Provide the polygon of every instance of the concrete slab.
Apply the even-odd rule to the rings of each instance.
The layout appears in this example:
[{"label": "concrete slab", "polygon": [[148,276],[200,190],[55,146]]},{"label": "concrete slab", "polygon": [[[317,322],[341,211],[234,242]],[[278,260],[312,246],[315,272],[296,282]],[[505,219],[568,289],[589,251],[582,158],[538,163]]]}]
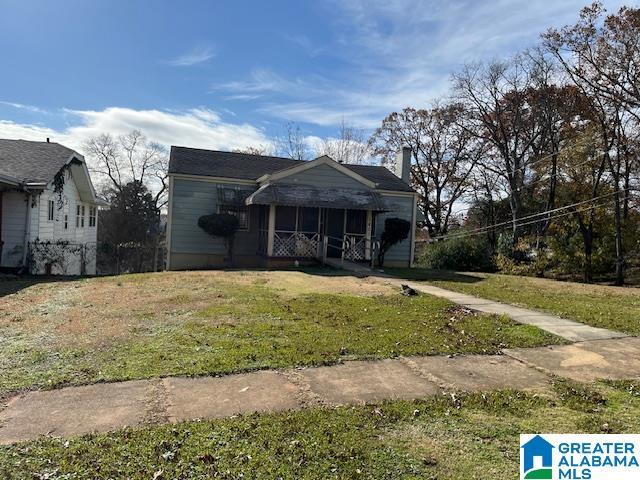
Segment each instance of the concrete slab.
[{"label": "concrete slab", "polygon": [[241,414],[269,411],[281,411],[299,408],[299,404],[296,398],[297,387],[283,376],[273,371],[262,371],[260,372],[222,377],[182,378],[168,378],[163,380],[166,390],[166,404],[169,421],[176,421],[203,418],[218,418]]},{"label": "concrete slab", "polygon": [[600,340],[577,343],[571,345],[513,349],[505,350],[505,354],[546,370],[556,375],[573,379],[577,381],[587,382],[599,379],[627,379],[640,377],[640,337],[628,337],[612,340]]},{"label": "concrete slab", "polygon": [[116,430],[128,426],[138,425],[144,420],[151,388],[151,381],[130,381],[126,382],[100,384],[49,391],[30,392],[12,399],[4,410],[0,412],[0,444],[7,444],[19,441],[33,439],[41,435],[64,436]]},{"label": "concrete slab", "polygon": [[541,372],[507,356],[501,355],[469,355],[449,358],[441,356],[423,357],[411,357],[406,360],[414,365],[422,374],[432,376],[439,380],[440,386],[445,389],[451,389],[465,391],[486,391],[507,388],[512,388],[520,390],[533,390],[546,387],[549,383],[549,377]]},{"label": "concrete slab", "polygon": [[439,393],[438,386],[422,378],[398,360],[383,360],[374,362],[362,361],[354,361],[336,366],[305,369],[301,371],[301,376],[308,384],[312,392],[331,404],[340,405],[351,403],[366,403],[389,399],[413,399],[422,398]]}]

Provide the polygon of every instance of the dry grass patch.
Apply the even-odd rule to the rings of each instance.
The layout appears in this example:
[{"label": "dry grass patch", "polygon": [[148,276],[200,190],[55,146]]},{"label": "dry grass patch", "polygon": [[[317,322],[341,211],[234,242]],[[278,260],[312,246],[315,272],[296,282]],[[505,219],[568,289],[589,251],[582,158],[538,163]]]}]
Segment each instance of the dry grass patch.
[{"label": "dry grass patch", "polygon": [[269,368],[327,364],[355,358],[385,358],[401,355],[452,353],[495,353],[505,347],[534,346],[559,342],[556,338],[537,329],[497,317],[474,315],[453,310],[450,302],[425,295],[414,298],[401,297],[392,287],[349,276],[324,273],[242,271],[170,272],[38,283],[1,298],[0,349],[0,395],[21,389],[176,375],[209,375]]}]

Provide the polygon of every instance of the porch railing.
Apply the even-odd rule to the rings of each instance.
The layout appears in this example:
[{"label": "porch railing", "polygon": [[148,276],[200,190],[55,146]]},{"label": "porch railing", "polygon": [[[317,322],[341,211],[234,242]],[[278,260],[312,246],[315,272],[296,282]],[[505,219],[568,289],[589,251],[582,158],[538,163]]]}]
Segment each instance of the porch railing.
[{"label": "porch railing", "polygon": [[[348,234],[341,237],[334,237],[315,232],[304,232],[275,230],[273,240],[273,257],[306,258],[317,258],[324,263],[328,255],[328,250],[332,249],[334,253],[339,252],[338,259],[350,261],[374,261],[380,243],[374,239],[368,239],[365,235],[353,234]],[[266,254],[268,239],[268,231],[260,231],[259,252]]]},{"label": "porch railing", "polygon": [[343,255],[344,259],[352,261],[362,261],[367,259],[367,239],[365,235],[349,234],[344,235],[344,248]]},{"label": "porch railing", "polygon": [[[368,261],[373,268],[380,244],[378,239],[371,239],[358,235],[347,235],[341,238],[323,235],[321,239],[322,245],[322,254],[320,259],[324,265],[327,261],[328,255],[327,253],[329,248],[340,251],[342,255],[337,260],[344,262],[345,260],[350,261]],[[337,244],[342,241],[341,245]]]},{"label": "porch railing", "polygon": [[321,250],[321,237],[319,233],[315,232],[279,231],[274,231],[273,256],[278,257],[289,257],[316,258],[320,256]]}]

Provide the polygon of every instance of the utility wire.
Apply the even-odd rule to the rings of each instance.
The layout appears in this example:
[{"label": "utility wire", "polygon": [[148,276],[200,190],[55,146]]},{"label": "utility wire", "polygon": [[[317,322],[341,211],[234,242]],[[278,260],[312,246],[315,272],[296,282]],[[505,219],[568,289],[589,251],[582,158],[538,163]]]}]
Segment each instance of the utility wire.
[{"label": "utility wire", "polygon": [[[525,226],[537,223],[543,221],[552,220],[579,213],[587,211],[608,205],[608,202],[603,202],[603,203],[586,207],[586,208],[573,211],[566,212],[547,218],[543,218],[515,225],[518,227]],[[481,232],[474,232],[461,234],[451,237],[452,238],[437,237],[432,240],[440,238],[449,239],[463,238],[480,235],[487,233],[483,231]],[[431,243],[431,239],[426,242]]]},{"label": "utility wire", "polygon": [[[564,146],[556,152],[549,154],[547,154],[530,163],[528,163],[518,168],[511,170],[512,174],[526,169],[538,164],[545,160],[557,155],[565,151],[576,147],[583,146],[587,143],[588,139],[584,139]],[[603,154],[603,151],[598,153]]]},{"label": "utility wire", "polygon": [[[563,174],[564,172],[557,171],[555,174],[545,174],[539,179],[535,181],[528,183],[522,187],[517,189],[518,193],[524,189],[529,188],[529,187]],[[585,161],[579,163],[575,165],[570,165],[569,168],[576,168],[586,164],[594,161],[596,157],[595,156]],[[604,152],[600,152],[595,155],[597,156],[604,155]]]},{"label": "utility wire", "polygon": [[[554,213],[586,204],[624,192],[631,190],[631,188],[626,188],[595,197],[591,199],[578,202],[568,205],[530,215],[516,219],[503,222],[458,233],[449,234],[433,237],[430,241],[453,238],[456,238],[460,236],[466,236],[469,234],[480,234],[497,227],[510,225],[515,227],[525,225],[517,223],[524,220],[528,220],[536,217],[545,216],[551,213]],[[544,217],[535,221],[546,221],[552,219],[551,217]],[[572,214],[576,212],[568,212]]]}]

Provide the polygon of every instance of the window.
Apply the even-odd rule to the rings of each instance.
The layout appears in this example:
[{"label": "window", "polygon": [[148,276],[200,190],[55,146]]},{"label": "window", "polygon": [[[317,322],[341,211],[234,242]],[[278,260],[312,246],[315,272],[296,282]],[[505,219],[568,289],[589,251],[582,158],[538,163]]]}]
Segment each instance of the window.
[{"label": "window", "polygon": [[246,207],[226,205],[220,205],[218,209],[218,213],[222,213],[229,214],[233,215],[237,217],[239,222],[239,230],[249,230],[249,219],[248,208]]},{"label": "window", "polygon": [[67,230],[68,228],[68,214],[65,214],[64,217],[64,229]]},{"label": "window", "polygon": [[85,225],[85,206],[83,205],[76,205],[76,228],[83,228]]},{"label": "window", "polygon": [[245,203],[246,198],[254,191],[246,188],[223,186],[221,185],[217,187],[218,206],[218,213],[225,213],[233,215],[237,217],[239,221],[239,230],[249,230],[249,211]]},{"label": "window", "polygon": [[89,209],[89,227],[95,227],[96,225],[96,207],[94,206],[90,206]]},{"label": "window", "polygon": [[48,213],[47,217],[48,221],[53,221],[54,219],[54,213],[55,205],[53,200],[49,200],[48,203]]}]

